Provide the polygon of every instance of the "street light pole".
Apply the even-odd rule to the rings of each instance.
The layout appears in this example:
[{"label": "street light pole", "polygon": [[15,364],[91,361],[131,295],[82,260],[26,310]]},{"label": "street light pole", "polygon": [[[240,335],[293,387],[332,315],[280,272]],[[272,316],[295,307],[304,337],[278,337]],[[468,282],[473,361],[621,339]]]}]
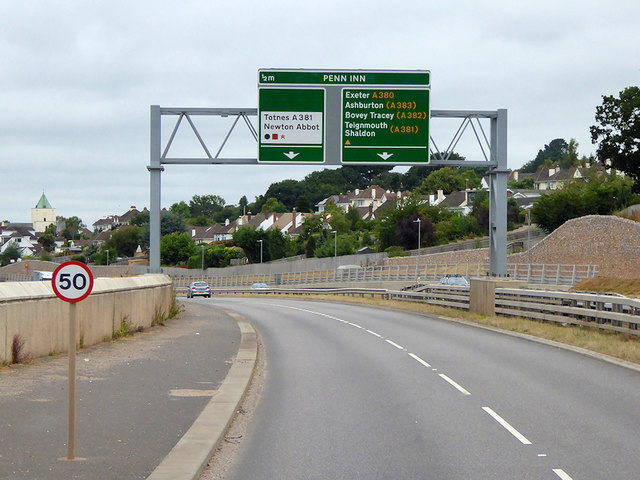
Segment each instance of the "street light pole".
[{"label": "street light pole", "polygon": [[338,257],[337,256],[337,231],[333,230],[335,231],[330,232],[334,234],[334,258]]},{"label": "street light pole", "polygon": [[260,262],[262,265],[263,261],[263,240],[261,239],[257,242],[260,243]]},{"label": "street light pole", "polygon": [[529,207],[527,215],[528,226],[527,233],[527,242],[528,262],[528,266],[529,274],[530,276],[531,266],[531,242],[530,238],[531,230],[531,210]]},{"label": "street light pole", "polygon": [[417,223],[418,225],[418,254],[420,249],[421,243],[421,220],[419,217],[418,219],[413,221],[413,223]]},{"label": "street light pole", "polygon": [[201,269],[204,270],[204,244],[201,244],[202,253],[201,260]]}]

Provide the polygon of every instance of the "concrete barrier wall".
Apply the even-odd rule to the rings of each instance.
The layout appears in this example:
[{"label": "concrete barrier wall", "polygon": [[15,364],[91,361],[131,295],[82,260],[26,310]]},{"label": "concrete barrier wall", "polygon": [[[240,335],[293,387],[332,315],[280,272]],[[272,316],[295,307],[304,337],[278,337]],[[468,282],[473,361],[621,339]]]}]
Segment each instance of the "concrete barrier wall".
[{"label": "concrete barrier wall", "polygon": [[[86,346],[96,344],[112,338],[114,332],[119,330],[123,319],[134,329],[140,327],[149,328],[158,314],[167,315],[174,297],[171,279],[165,275],[145,275],[137,277],[96,279],[91,295],[76,305],[78,323],[76,344]],[[53,292],[50,282],[0,282],[0,362],[10,362],[12,343],[15,335],[20,335],[24,341],[23,352],[34,358],[67,351],[68,346],[69,304],[57,298]]]}]

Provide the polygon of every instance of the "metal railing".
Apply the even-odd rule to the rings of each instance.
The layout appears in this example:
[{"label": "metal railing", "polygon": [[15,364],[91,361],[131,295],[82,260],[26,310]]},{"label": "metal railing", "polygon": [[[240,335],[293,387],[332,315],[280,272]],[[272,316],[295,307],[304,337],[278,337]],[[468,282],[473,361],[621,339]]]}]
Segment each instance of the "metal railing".
[{"label": "metal railing", "polygon": [[[489,237],[481,237],[475,239],[465,240],[447,244],[411,250],[408,252],[410,256],[417,256],[448,252],[485,248],[489,248]],[[528,235],[527,231],[508,232],[507,239],[508,244],[515,242],[520,242],[526,251],[527,241],[531,241],[531,246],[535,245],[547,236],[545,232],[538,228],[532,228]]]},{"label": "metal railing", "polygon": [[[496,288],[495,310],[497,314],[525,318],[565,325],[578,325],[640,336],[640,300],[616,295],[569,292],[557,292],[541,290]],[[470,288],[462,286],[426,286],[423,291],[401,291],[382,289],[357,288],[274,288],[267,290],[253,290],[246,288],[229,288],[218,291],[219,294],[297,295],[336,295],[366,297],[378,297],[384,299],[417,302],[465,310],[469,309]]]},{"label": "metal railing", "polygon": [[[488,264],[432,264],[430,265],[401,265],[358,267],[354,266],[350,268],[281,273],[235,275],[225,276],[174,277],[174,286],[183,287],[194,281],[206,281],[213,288],[222,288],[250,286],[254,283],[265,283],[272,286],[311,285],[327,283],[363,281],[370,282],[406,281],[410,282],[429,281],[436,281],[445,275],[460,275],[469,278],[488,276],[489,268]],[[507,270],[510,278],[524,281],[534,284],[573,285],[584,279],[597,276],[598,268],[594,265],[567,265],[509,264]]]}]

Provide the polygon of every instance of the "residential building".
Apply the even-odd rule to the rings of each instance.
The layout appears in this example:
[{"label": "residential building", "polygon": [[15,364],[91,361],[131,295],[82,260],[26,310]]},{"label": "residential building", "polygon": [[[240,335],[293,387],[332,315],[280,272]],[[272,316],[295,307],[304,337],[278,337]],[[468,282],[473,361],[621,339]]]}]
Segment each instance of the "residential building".
[{"label": "residential building", "polygon": [[388,206],[403,196],[401,192],[395,193],[377,186],[372,186],[362,190],[357,189],[353,192],[348,192],[345,194],[333,195],[316,204],[316,213],[324,213],[328,204],[332,203],[345,212],[351,208],[355,208],[359,211],[361,218],[367,220],[375,218],[375,211],[379,209],[382,205]]},{"label": "residential building", "polygon": [[568,169],[562,169],[558,167],[543,167],[538,171],[534,180],[534,188],[538,190],[555,190],[562,187],[562,185],[568,181],[576,179],[584,180],[587,169],[578,167],[572,167]]},{"label": "residential building", "polygon": [[6,249],[13,245],[19,249],[22,257],[30,256],[39,254],[42,250],[41,246],[37,241],[36,233],[32,225],[27,223],[8,223],[0,228],[0,253],[4,253]]}]

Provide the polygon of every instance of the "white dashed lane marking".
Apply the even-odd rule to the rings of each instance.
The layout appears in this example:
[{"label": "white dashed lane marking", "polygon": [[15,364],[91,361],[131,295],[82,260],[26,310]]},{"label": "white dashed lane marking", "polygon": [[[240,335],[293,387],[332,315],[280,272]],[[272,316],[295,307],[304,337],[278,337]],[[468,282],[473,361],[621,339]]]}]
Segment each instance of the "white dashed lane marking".
[{"label": "white dashed lane marking", "polygon": [[[372,335],[383,340],[397,349],[403,351],[407,350],[402,346],[376,332],[357,324],[334,316],[310,310],[283,305],[276,305],[281,307],[318,315],[335,320],[347,325],[363,330]],[[524,445],[531,445],[532,443],[492,409],[488,407],[481,408]],[[459,384],[444,374],[437,374],[440,377],[464,395],[471,395],[471,393]],[[430,364],[414,353],[408,353],[409,356],[425,367],[430,368],[433,372],[437,372],[437,368],[433,368]],[[562,469],[551,469],[561,480],[574,480]],[[216,391],[201,391],[200,394],[204,393],[213,395]],[[547,454],[538,454],[538,457],[547,457]],[[190,395],[197,395],[197,392],[190,392]],[[184,393],[178,395],[184,395]]]},{"label": "white dashed lane marking", "polygon": [[519,432],[499,415],[489,407],[481,407],[486,412],[493,418],[510,433],[519,440],[522,444],[530,446],[531,442]]},{"label": "white dashed lane marking", "polygon": [[466,395],[471,395],[471,393],[447,376],[443,374],[439,374],[439,376],[455,388],[462,393]]}]

